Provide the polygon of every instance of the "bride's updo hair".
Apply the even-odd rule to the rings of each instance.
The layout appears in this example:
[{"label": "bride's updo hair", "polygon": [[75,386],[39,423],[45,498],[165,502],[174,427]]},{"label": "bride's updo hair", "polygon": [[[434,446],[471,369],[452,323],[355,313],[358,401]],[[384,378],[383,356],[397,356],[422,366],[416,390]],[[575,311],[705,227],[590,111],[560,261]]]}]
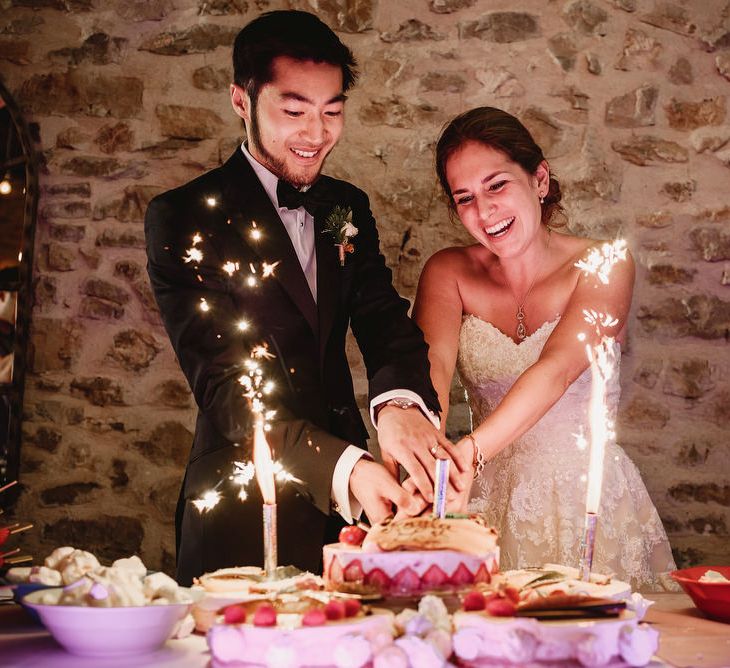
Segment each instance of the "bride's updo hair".
[{"label": "bride's updo hair", "polygon": [[[450,157],[467,142],[476,142],[502,152],[513,162],[519,165],[529,174],[533,175],[544,158],[542,150],[535,142],[527,128],[514,116],[502,110],[491,107],[478,107],[461,114],[452,120],[442,132],[436,147],[436,170],[442,187],[447,197],[450,213],[455,213],[455,206],[450,188],[446,176],[446,165]],[[553,219],[559,213],[564,213],[560,203],[562,196],[559,182],[550,174],[548,193],[543,199],[541,220],[543,224],[555,226]]]}]

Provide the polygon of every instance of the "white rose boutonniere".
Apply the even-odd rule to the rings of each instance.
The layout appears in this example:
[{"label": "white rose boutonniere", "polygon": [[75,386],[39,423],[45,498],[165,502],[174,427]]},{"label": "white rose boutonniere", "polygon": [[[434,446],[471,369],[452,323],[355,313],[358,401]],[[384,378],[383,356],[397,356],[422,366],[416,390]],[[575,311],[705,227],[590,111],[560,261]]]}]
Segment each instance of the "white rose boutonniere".
[{"label": "white rose boutonniere", "polygon": [[353,225],[352,220],[352,211],[351,207],[341,207],[337,204],[325,220],[323,232],[331,234],[338,249],[340,265],[344,267],[345,261],[346,253],[353,253],[355,249],[350,239],[358,234],[358,228]]}]

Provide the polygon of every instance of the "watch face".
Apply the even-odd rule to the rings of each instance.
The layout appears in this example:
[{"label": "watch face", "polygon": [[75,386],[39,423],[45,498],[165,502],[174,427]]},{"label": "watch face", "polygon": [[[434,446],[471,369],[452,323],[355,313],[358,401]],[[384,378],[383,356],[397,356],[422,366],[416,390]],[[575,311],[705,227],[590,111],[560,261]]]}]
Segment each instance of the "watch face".
[{"label": "watch face", "polygon": [[416,404],[414,401],[406,399],[398,399],[397,398],[389,402],[403,409],[406,409],[415,406]]}]

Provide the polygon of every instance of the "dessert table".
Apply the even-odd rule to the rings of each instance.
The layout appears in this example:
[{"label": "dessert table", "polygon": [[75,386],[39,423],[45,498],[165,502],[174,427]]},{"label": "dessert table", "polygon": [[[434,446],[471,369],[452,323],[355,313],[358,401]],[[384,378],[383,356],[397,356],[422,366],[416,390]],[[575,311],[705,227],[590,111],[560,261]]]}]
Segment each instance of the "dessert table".
[{"label": "dessert table", "polygon": [[[209,664],[209,656],[204,636],[195,635],[179,640],[170,640],[163,649],[149,655],[112,659],[84,658],[71,655],[62,650],[43,628],[33,623],[22,608],[14,604],[0,606],[0,666],[7,668],[170,668],[206,668]],[[649,609],[645,621],[654,625],[660,632],[658,659],[649,664],[653,668],[730,668],[730,625],[706,619],[693,605],[690,599],[683,593],[646,594],[656,604]],[[621,664],[612,663],[610,668],[620,668]]]}]

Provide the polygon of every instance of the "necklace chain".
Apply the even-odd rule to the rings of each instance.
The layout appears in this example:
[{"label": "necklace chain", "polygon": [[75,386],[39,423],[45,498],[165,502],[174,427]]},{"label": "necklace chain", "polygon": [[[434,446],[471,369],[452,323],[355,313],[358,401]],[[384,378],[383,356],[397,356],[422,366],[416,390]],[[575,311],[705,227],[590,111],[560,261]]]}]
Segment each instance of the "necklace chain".
[{"label": "necklace chain", "polygon": [[[526,315],[524,311],[524,306],[534,286],[541,271],[545,260],[544,256],[521,302],[518,299],[506,274],[503,269],[504,278],[517,305],[516,320],[517,318],[516,336],[521,341],[525,340],[527,336],[527,330],[525,324]],[[548,227],[548,239],[546,247],[546,256],[550,245],[551,235],[551,231]]]}]

